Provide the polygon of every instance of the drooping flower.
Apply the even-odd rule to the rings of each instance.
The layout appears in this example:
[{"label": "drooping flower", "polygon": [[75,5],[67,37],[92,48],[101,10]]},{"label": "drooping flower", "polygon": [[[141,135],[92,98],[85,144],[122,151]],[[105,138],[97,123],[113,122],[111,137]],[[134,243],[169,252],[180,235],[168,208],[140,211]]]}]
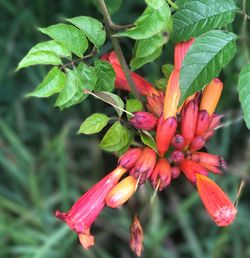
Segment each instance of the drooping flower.
[{"label": "drooping flower", "polygon": [[158,119],[151,114],[152,113],[146,112],[141,111],[139,112],[134,113],[134,116],[131,120],[130,118],[130,122],[135,128],[139,129],[148,130],[146,131],[154,130],[157,124]]},{"label": "drooping flower", "polygon": [[134,167],[137,161],[141,155],[143,150],[142,148],[132,148],[125,153],[119,158],[118,165],[122,166],[123,168],[130,169]]},{"label": "drooping flower", "polygon": [[228,197],[222,189],[213,181],[206,176],[198,174],[196,174],[197,180],[197,186],[198,192],[203,203],[207,211],[216,224],[221,227],[230,225],[234,220],[236,215],[237,211],[230,199]]},{"label": "drooping flower", "polygon": [[139,219],[137,215],[135,215],[132,223],[130,229],[130,246],[132,250],[137,256],[141,256],[143,249],[143,240],[144,236],[142,227]]},{"label": "drooping flower", "polygon": [[110,190],[105,199],[107,207],[116,208],[122,205],[135,193],[136,189],[137,181],[134,177],[130,176],[128,176],[122,180]]},{"label": "drooping flower", "polygon": [[58,211],[55,212],[55,216],[68,224],[69,227],[78,234],[81,245],[86,249],[94,245],[94,237],[90,234],[90,230],[91,226],[94,222],[104,207],[105,205],[105,198],[110,189],[114,187],[118,182],[121,177],[126,171],[126,169],[120,166],[111,172],[91,188],[81,197],[76,201],[70,210],[66,213]]}]

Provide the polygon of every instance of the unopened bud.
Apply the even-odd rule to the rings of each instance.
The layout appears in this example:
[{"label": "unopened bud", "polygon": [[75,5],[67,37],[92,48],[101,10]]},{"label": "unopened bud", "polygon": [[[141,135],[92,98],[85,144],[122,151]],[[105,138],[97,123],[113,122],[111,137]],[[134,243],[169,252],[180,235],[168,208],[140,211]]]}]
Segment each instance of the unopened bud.
[{"label": "unopened bud", "polygon": [[137,256],[141,256],[143,249],[143,240],[144,236],[143,234],[143,230],[138,217],[139,216],[135,215],[132,223],[130,229],[130,246],[132,250]]},{"label": "unopened bud", "polygon": [[197,137],[194,137],[190,144],[189,148],[191,152],[193,152],[199,150],[205,146],[206,142],[203,137],[199,136],[195,136]]},{"label": "unopened bud", "polygon": [[135,128],[139,129],[148,130],[146,131],[154,130],[157,124],[158,119],[152,115],[153,114],[146,112],[141,112],[143,111],[134,113],[134,116],[131,120],[130,118],[130,122]]},{"label": "unopened bud", "polygon": [[210,123],[210,117],[207,111],[205,110],[200,110],[198,114],[198,117],[196,126],[195,135],[198,136],[204,136],[208,130]]},{"label": "unopened bud", "polygon": [[185,158],[185,156],[183,152],[178,150],[176,150],[172,152],[171,157],[171,158],[173,161],[174,162],[178,164],[179,163]]},{"label": "unopened bud", "polygon": [[213,130],[221,124],[221,120],[223,117],[223,115],[218,115],[220,114],[213,113],[209,127],[209,130]]},{"label": "unopened bud", "polygon": [[175,149],[180,150],[184,150],[184,149],[186,145],[185,140],[183,136],[179,134],[177,134],[173,137],[172,141],[172,145]]},{"label": "unopened bud", "polygon": [[178,178],[181,172],[181,169],[177,166],[172,166],[171,169],[171,178],[174,179]]},{"label": "unopened bud", "polygon": [[148,111],[157,117],[159,117],[161,116],[163,112],[164,100],[164,96],[162,92],[161,91],[159,96],[153,94],[152,96],[147,96],[147,102],[146,106]]},{"label": "unopened bud", "polygon": [[136,189],[137,180],[133,177],[132,176],[128,176],[122,180],[115,186],[110,190],[105,199],[106,203],[106,205],[112,208],[116,208],[122,205],[135,193]]},{"label": "unopened bud", "polygon": [[129,150],[120,157],[118,163],[121,166],[127,169],[129,169],[133,168],[136,163],[137,159],[138,160],[142,153],[142,149],[140,148],[134,148]]}]

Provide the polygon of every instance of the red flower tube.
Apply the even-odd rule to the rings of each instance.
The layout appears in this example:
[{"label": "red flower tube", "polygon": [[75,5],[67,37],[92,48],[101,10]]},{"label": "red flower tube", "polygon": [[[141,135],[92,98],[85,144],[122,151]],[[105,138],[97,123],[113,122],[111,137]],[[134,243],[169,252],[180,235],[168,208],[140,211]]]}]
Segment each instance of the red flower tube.
[{"label": "red flower tube", "polygon": [[158,119],[151,114],[151,113],[141,111],[139,112],[134,113],[134,116],[131,120],[130,118],[130,122],[135,128],[139,129],[148,130],[146,131],[154,130],[157,124]]},{"label": "red flower tube", "polygon": [[110,189],[114,187],[118,182],[121,177],[126,171],[126,169],[119,166],[111,172],[91,188],[80,198],[78,199],[72,207],[67,213],[63,213],[57,210],[55,213],[55,216],[68,224],[69,227],[78,234],[81,245],[86,249],[94,245],[94,237],[90,233],[90,228],[104,207],[105,205],[105,198]]},{"label": "red flower tube", "polygon": [[206,176],[197,174],[196,176],[197,178],[197,186],[198,192],[203,203],[207,211],[216,224],[221,227],[230,225],[234,220],[236,215],[237,211],[233,204],[226,194],[225,193],[217,184],[207,177]]},{"label": "red flower tube", "polygon": [[129,169],[133,168],[135,165],[137,161],[141,155],[143,150],[140,148],[134,148],[129,150],[125,153],[119,158],[118,164],[124,168]]}]

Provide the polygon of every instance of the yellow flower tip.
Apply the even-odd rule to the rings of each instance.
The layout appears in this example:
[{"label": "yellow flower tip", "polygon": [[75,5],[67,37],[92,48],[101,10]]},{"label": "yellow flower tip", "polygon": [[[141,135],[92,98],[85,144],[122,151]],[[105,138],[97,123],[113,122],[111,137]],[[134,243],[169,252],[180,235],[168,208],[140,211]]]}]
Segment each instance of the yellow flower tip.
[{"label": "yellow flower tip", "polygon": [[205,88],[203,92],[201,101],[200,106],[200,110],[205,110],[211,115],[213,114],[215,110],[221,95],[223,87],[223,83],[217,78],[214,78]]},{"label": "yellow flower tip", "polygon": [[91,235],[90,232],[86,232],[86,234],[81,233],[78,235],[80,244],[81,244],[84,249],[88,249],[94,245],[94,236]]},{"label": "yellow flower tip", "polygon": [[117,168],[113,170],[114,176],[119,177],[119,178],[126,173],[127,169],[121,166],[118,166]]},{"label": "yellow flower tip", "polygon": [[179,81],[180,71],[178,70],[174,70],[171,74],[167,84],[165,95],[164,105],[164,109],[163,113],[164,119],[165,120],[170,117],[176,117],[177,110],[179,101],[181,94],[181,93],[179,85]]}]

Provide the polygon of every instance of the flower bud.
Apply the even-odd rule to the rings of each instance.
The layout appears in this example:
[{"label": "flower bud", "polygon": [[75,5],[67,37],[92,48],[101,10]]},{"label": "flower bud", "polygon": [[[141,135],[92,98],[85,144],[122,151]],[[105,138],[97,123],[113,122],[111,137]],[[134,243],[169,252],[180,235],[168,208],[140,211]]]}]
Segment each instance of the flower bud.
[{"label": "flower bud", "polygon": [[124,168],[129,169],[133,168],[136,163],[137,159],[138,160],[142,153],[142,149],[140,148],[134,148],[129,150],[120,157],[118,161],[118,164]]},{"label": "flower bud", "polygon": [[184,149],[186,145],[185,140],[183,136],[179,134],[177,134],[173,137],[172,141],[172,145],[175,149],[180,150],[184,150]]},{"label": "flower bud", "polygon": [[130,122],[135,128],[139,129],[148,130],[146,131],[154,130],[157,124],[158,119],[151,114],[152,113],[144,112],[137,112],[133,114],[135,115],[131,120],[130,118]]},{"label": "flower bud", "polygon": [[173,161],[174,162],[178,164],[179,163],[185,158],[185,156],[183,152],[178,150],[176,150],[172,152],[171,157],[171,158]]},{"label": "flower bud", "polygon": [[221,120],[223,117],[223,115],[218,115],[220,114],[213,113],[212,118],[211,116],[211,121],[209,126],[209,130],[213,130],[221,124]]},{"label": "flower bud", "polygon": [[208,176],[208,171],[203,166],[192,160],[184,159],[180,164],[181,171],[182,171],[187,178],[191,183],[195,183],[196,181],[196,173]]},{"label": "flower bud", "polygon": [[171,74],[168,81],[165,94],[164,107],[163,113],[164,119],[165,120],[170,117],[175,117],[177,112],[177,109],[181,93],[180,90],[179,85],[179,81],[180,71],[174,70]]},{"label": "flower bud", "polygon": [[199,150],[205,146],[206,142],[203,137],[199,136],[195,136],[197,137],[194,137],[190,144],[189,148],[191,152],[193,152]]},{"label": "flower bud", "polygon": [[141,256],[143,249],[143,240],[144,236],[143,234],[143,230],[138,217],[139,216],[135,215],[132,223],[130,229],[130,246],[132,250],[138,257]]},{"label": "flower bud", "polygon": [[190,47],[193,43],[196,40],[193,38],[189,40],[184,42],[181,42],[175,45],[174,56],[174,61],[175,69],[180,70],[185,56],[188,51]]},{"label": "flower bud", "polygon": [[181,172],[181,169],[177,166],[172,166],[171,169],[171,178],[174,179],[178,178]]},{"label": "flower bud", "polygon": [[177,125],[177,119],[174,117],[169,117],[168,119],[164,120],[163,116],[161,116],[158,121],[156,135],[156,142],[159,154],[162,158],[167,151],[172,141],[172,139],[176,131]]},{"label": "flower bud", "polygon": [[135,193],[136,189],[137,180],[133,177],[132,176],[128,176],[122,180],[115,186],[110,190],[105,199],[107,207],[116,208],[122,205]]},{"label": "flower bud", "polygon": [[130,175],[136,178],[137,180],[139,177],[139,184],[143,184],[151,175],[154,169],[156,162],[156,153],[151,149],[147,147],[143,150],[141,157],[140,155],[140,157],[137,161],[134,168],[130,171]]},{"label": "flower bud", "polygon": [[198,114],[197,122],[195,131],[195,135],[198,136],[204,136],[208,130],[210,123],[210,117],[207,111],[205,110],[200,110]]},{"label": "flower bud", "polygon": [[181,116],[181,135],[185,138],[186,144],[187,147],[193,138],[194,137],[197,120],[198,114],[198,106],[195,100],[191,100],[183,110]]},{"label": "flower bud", "polygon": [[215,131],[211,130],[207,132],[203,137],[205,140],[206,141],[211,138],[214,134],[214,132]]},{"label": "flower bud", "polygon": [[226,194],[225,193],[217,184],[207,177],[206,176],[197,174],[196,176],[197,178],[197,186],[198,192],[203,203],[207,211],[216,224],[221,227],[230,225],[234,220],[236,215],[237,211],[233,204]]},{"label": "flower bud", "polygon": [[164,100],[164,96],[162,92],[161,91],[159,96],[153,94],[152,96],[147,96],[147,102],[146,106],[148,111],[154,115],[154,116],[159,117],[161,116],[163,112]]},{"label": "flower bud", "polygon": [[165,187],[169,185],[171,181],[171,168],[169,163],[167,159],[163,158],[159,159],[152,174],[150,178],[152,185],[156,190],[157,187],[159,191],[162,191]]},{"label": "flower bud", "polygon": [[196,99],[197,93],[198,92],[195,93],[192,95],[186,98],[186,99],[178,109],[177,111],[179,114],[182,110],[191,100]]},{"label": "flower bud", "polygon": [[222,91],[223,87],[223,83],[217,78],[214,78],[205,88],[203,92],[201,101],[200,106],[200,110],[206,110],[210,116],[213,114],[220,98]]}]

